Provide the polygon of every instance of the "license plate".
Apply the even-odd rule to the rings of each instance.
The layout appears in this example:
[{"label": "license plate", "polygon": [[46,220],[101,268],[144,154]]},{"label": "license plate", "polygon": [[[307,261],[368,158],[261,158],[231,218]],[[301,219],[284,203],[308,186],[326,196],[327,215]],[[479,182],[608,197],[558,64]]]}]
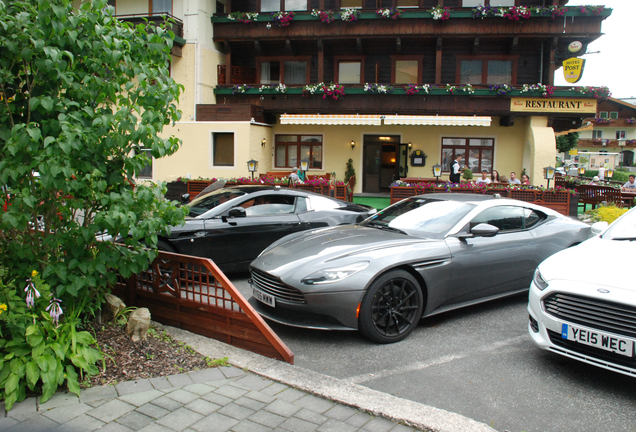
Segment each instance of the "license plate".
[{"label": "license plate", "polygon": [[254,298],[255,298],[261,302],[271,307],[275,307],[275,298],[271,295],[265,293],[255,288],[251,288],[253,289],[253,294]]},{"label": "license plate", "polygon": [[562,338],[565,339],[619,354],[628,357],[633,357],[633,341],[629,339],[623,338],[618,336],[566,324],[562,324]]}]

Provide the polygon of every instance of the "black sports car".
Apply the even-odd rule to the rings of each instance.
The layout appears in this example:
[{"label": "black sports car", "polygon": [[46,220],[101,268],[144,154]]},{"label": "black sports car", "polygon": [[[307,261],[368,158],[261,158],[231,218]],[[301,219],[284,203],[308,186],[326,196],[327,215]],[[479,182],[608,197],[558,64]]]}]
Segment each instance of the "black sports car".
[{"label": "black sports car", "polygon": [[158,244],[160,250],[208,258],[213,260],[224,272],[247,270],[250,263],[268,246],[275,241],[291,233],[315,228],[357,223],[376,213],[375,208],[356,204],[301,190],[270,186],[246,185],[224,188],[199,196],[190,203],[190,211],[185,224],[172,228],[170,237],[160,237]]}]

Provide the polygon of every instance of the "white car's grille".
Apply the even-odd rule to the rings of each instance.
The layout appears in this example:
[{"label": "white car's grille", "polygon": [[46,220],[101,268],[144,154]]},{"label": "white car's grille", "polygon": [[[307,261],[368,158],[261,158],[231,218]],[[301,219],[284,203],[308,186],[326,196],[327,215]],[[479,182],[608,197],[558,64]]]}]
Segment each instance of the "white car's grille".
[{"label": "white car's grille", "polygon": [[543,299],[543,307],[547,314],[571,323],[632,338],[636,338],[636,307],[582,296],[562,293],[554,293]]},{"label": "white car's grille", "polygon": [[275,297],[277,301],[295,304],[307,304],[303,294],[298,290],[283,283],[277,279],[264,272],[252,269],[251,273],[253,285],[260,290]]}]

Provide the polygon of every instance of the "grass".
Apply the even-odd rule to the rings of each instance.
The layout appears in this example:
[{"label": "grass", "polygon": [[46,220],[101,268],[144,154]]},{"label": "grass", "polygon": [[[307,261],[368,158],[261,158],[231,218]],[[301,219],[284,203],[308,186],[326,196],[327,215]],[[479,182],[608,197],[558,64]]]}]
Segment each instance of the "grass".
[{"label": "grass", "polygon": [[386,197],[358,197],[354,196],[353,202],[357,204],[367,205],[375,208],[378,210],[384,209],[390,205],[390,198]]}]

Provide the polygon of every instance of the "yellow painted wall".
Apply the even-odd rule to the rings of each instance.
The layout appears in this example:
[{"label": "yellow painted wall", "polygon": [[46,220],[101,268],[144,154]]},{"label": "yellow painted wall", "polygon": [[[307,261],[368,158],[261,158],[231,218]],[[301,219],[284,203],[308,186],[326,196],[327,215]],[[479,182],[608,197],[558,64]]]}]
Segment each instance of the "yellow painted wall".
[{"label": "yellow painted wall", "polygon": [[[555,167],[557,150],[556,149],[556,141],[553,128],[547,126],[548,121],[547,117],[536,116],[526,118],[525,143],[525,147],[527,148],[526,169],[533,185],[540,185],[547,186],[547,182],[544,178],[543,168],[548,166]],[[555,185],[552,182],[551,186]]]}]

